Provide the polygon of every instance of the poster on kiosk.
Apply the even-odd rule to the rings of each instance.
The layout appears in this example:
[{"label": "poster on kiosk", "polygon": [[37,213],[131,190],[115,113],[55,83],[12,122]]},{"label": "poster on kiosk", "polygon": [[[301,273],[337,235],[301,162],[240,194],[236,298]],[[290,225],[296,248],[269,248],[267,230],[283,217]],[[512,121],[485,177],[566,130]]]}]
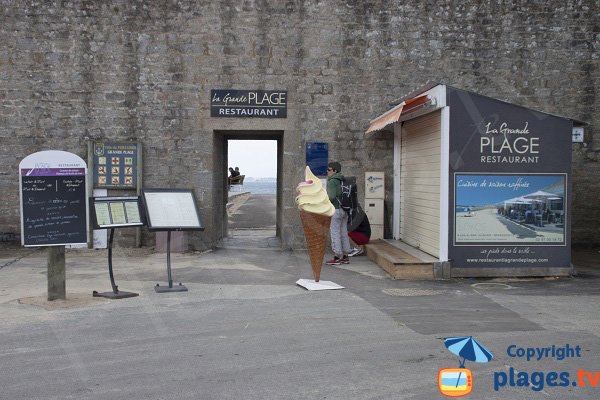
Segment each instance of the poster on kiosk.
[{"label": "poster on kiosk", "polygon": [[454,269],[463,270],[463,275],[469,275],[468,270],[474,268],[566,268],[570,267],[570,181],[572,120],[543,113],[466,91],[448,88],[447,103],[450,108],[449,171],[449,255]]}]

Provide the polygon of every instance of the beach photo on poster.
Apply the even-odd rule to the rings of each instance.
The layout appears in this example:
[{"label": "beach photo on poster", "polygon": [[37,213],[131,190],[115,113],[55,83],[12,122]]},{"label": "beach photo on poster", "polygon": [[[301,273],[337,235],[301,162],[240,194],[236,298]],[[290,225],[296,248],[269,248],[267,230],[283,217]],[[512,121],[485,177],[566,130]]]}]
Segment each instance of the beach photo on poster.
[{"label": "beach photo on poster", "polygon": [[537,174],[519,175],[497,174],[455,174],[454,241],[456,245],[493,243],[536,244],[560,245],[565,243],[566,191],[566,174]]}]

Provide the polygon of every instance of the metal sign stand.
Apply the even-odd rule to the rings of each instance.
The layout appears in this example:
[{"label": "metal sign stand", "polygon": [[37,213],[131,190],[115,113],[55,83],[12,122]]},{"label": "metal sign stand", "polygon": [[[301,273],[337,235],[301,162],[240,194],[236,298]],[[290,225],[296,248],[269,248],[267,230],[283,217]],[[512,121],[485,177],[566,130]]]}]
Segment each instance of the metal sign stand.
[{"label": "metal sign stand", "polygon": [[156,189],[144,188],[142,194],[146,216],[147,226],[150,231],[167,231],[167,264],[168,286],[160,286],[158,283],[154,288],[157,293],[170,292],[184,292],[189,290],[181,283],[174,287],[171,270],[171,260],[170,256],[171,248],[171,231],[203,231],[204,229],[201,222],[196,200],[193,189]]},{"label": "metal sign stand", "polygon": [[119,291],[118,287],[115,283],[112,266],[112,246],[114,234],[114,228],[110,228],[110,235],[108,245],[108,261],[109,273],[111,284],[113,291],[111,292],[104,292],[100,293],[96,291],[93,291],[93,297],[103,297],[113,299],[117,299],[133,297],[137,296],[140,294],[131,292]]},{"label": "metal sign stand", "polygon": [[169,229],[167,232],[167,266],[168,286],[161,286],[157,283],[154,288],[157,293],[170,292],[179,292],[188,291],[187,287],[180,282],[178,286],[173,286],[173,282],[172,278],[170,256],[170,250],[171,232]]}]

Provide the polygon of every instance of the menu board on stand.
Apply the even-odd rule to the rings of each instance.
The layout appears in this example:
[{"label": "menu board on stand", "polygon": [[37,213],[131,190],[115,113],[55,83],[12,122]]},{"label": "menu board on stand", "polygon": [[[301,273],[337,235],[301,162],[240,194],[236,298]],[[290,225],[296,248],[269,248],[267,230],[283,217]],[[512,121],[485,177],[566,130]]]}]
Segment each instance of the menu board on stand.
[{"label": "menu board on stand", "polygon": [[26,247],[48,246],[48,300],[66,299],[65,245],[85,245],[88,239],[87,200],[87,187],[86,183],[87,165],[79,156],[65,151],[55,150],[48,150],[30,154],[19,163],[19,180],[21,227],[21,244]]},{"label": "menu board on stand", "polygon": [[170,251],[171,231],[203,231],[204,229],[200,217],[195,196],[192,189],[143,189],[142,194],[148,229],[151,231],[167,231],[167,264],[168,286],[160,286],[158,283],[155,287],[156,292],[188,291],[186,287],[180,283],[176,286],[173,285],[171,270]]},{"label": "menu board on stand", "polygon": [[94,229],[110,229],[110,233],[108,243],[108,261],[109,275],[113,292],[101,292],[93,291],[93,297],[102,297],[114,299],[118,299],[138,296],[138,294],[130,292],[120,291],[115,283],[112,265],[112,247],[115,228],[140,227],[144,225],[144,220],[139,197],[129,197],[122,196],[118,197],[94,197],[90,198],[90,216]]}]

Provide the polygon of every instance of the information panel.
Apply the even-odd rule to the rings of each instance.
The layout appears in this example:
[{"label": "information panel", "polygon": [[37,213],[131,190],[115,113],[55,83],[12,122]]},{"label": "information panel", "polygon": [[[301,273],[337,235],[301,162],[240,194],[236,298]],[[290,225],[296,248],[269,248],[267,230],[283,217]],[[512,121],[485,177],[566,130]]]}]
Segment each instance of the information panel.
[{"label": "information panel", "polygon": [[82,159],[75,155],[64,151],[42,151],[26,157],[19,165],[20,179],[21,223],[21,237],[23,246],[44,246],[82,244],[87,244],[87,219],[86,166]]},{"label": "information panel", "polygon": [[90,199],[91,221],[95,229],[105,229],[123,227],[128,227],[143,226],[144,222],[142,216],[139,197],[95,197]]},{"label": "information panel", "polygon": [[139,153],[138,151],[139,143],[93,143],[93,164],[94,187],[99,188],[126,189],[133,189],[137,187],[137,169]]},{"label": "information panel", "polygon": [[144,206],[146,214],[148,229],[152,231],[171,230],[205,230],[202,225],[197,207],[197,203],[192,189],[143,189],[143,196]]}]

